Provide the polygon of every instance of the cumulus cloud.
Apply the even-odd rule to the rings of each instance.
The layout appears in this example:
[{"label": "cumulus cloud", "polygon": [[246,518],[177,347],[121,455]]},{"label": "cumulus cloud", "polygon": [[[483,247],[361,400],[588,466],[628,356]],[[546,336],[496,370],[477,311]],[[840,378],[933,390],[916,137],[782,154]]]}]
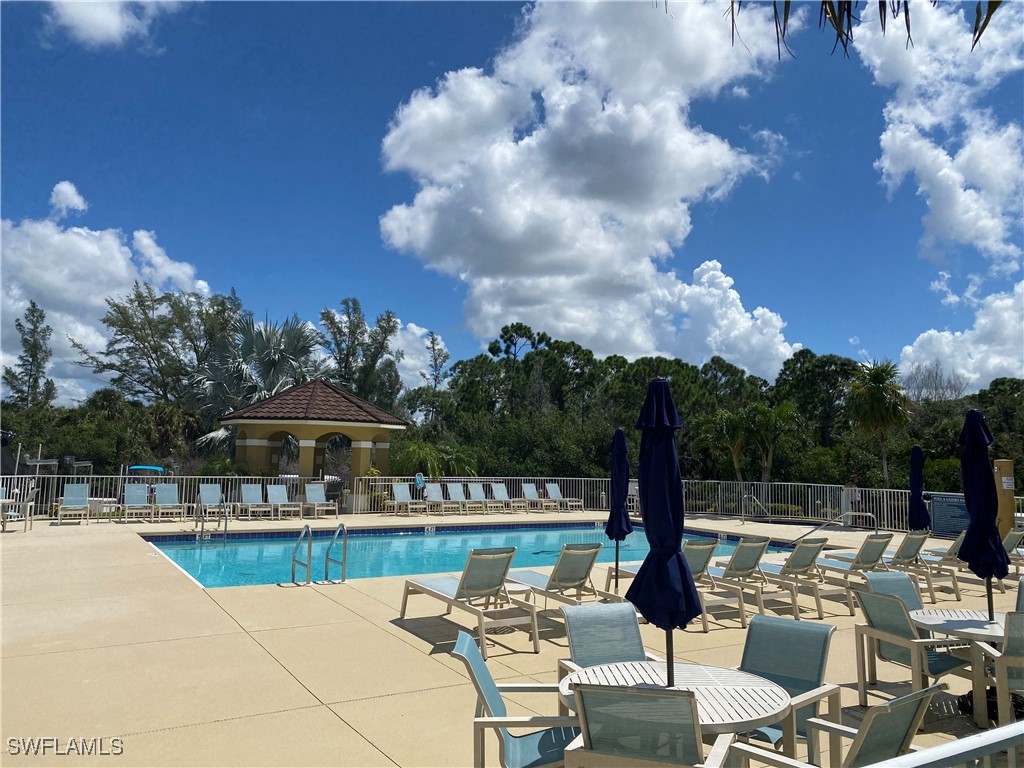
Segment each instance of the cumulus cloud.
[{"label": "cumulus cloud", "polygon": [[160,15],[176,11],[184,4],[170,0],[150,0],[145,2],[92,1],[68,0],[64,2],[50,2],[46,20],[51,29],[61,29],[82,45],[91,48],[118,47],[132,40],[147,41],[154,21]]},{"label": "cumulus cloud", "polygon": [[903,370],[908,370],[914,364],[929,365],[938,360],[945,371],[962,375],[969,381],[971,390],[983,389],[994,379],[1000,377],[1020,377],[1024,368],[1024,339],[1021,332],[1024,327],[1024,281],[1017,283],[1010,292],[992,294],[981,300],[972,328],[963,331],[929,330],[919,335],[913,344],[903,347],[900,363]]},{"label": "cumulus cloud", "polygon": [[65,217],[69,211],[82,212],[88,209],[88,204],[80,194],[74,184],[66,180],[58,183],[52,191],[50,198],[51,218],[59,220]]},{"label": "cumulus cloud", "polygon": [[[0,328],[0,355],[3,365],[14,366],[20,349],[20,340],[12,320],[22,316],[32,299],[46,312],[46,321],[53,329],[51,344],[54,353],[48,375],[54,378],[62,405],[80,396],[83,389],[84,370],[73,362],[78,356],[68,341],[68,335],[92,349],[104,349],[107,340],[100,320],[106,312],[106,297],[123,295],[130,291],[135,281],[149,282],[158,289],[209,292],[206,283],[196,278],[193,265],[172,260],[157,244],[155,233],[143,231],[134,233],[130,247],[123,232],[115,228],[96,230],[85,227],[69,227],[51,218],[43,220],[27,219],[16,222],[6,219],[0,221],[0,245],[2,249],[3,283],[0,292],[4,322]],[[70,210],[87,210],[88,204],[71,183],[64,181],[54,187],[50,200],[53,208],[62,203]]]},{"label": "cumulus cloud", "polygon": [[879,85],[893,91],[884,111],[885,127],[880,137],[881,155],[875,164],[891,193],[911,178],[928,207],[921,244],[925,256],[940,257],[947,246],[967,245],[987,257],[991,275],[1005,276],[1019,269],[1021,250],[1020,200],[1024,190],[1024,136],[1019,122],[1001,122],[995,113],[978,105],[1006,78],[1024,68],[1024,47],[1019,30],[1024,23],[1024,9],[1018,4],[1004,4],[992,25],[986,31],[981,44],[972,52],[963,4],[925,4],[914,7],[914,47],[908,48],[900,34],[883,36],[876,24],[863,24],[857,33],[855,48]]},{"label": "cumulus cloud", "polygon": [[519,320],[556,337],[576,340],[602,355],[675,355],[697,363],[715,353],[770,379],[796,347],[785,341],[782,318],[762,306],[748,312],[718,260],[699,265],[690,284],[678,278],[671,264],[691,230],[690,207],[694,202],[723,199],[744,177],[769,175],[786,143],[779,134],[751,129],[751,147],[737,147],[688,120],[691,101],[727,92],[735,96],[746,78],[763,76],[776,59],[774,28],[765,9],[754,7],[745,22],[744,47],[732,48],[717,5],[693,3],[680,5],[673,20],[634,3],[538,3],[526,11],[518,40],[498,55],[491,73],[476,68],[447,73],[434,87],[417,91],[398,109],[381,147],[386,169],[412,174],[420,188],[411,202],[393,207],[381,219],[381,233],[388,246],[413,254],[429,267],[463,281],[467,285],[466,323],[478,338],[495,338],[503,324]]},{"label": "cumulus cloud", "polygon": [[[427,337],[430,330],[410,322],[401,325],[393,343],[394,349],[402,351],[403,355],[401,360],[397,364],[403,385],[408,389],[412,389],[425,385],[424,375],[429,374],[430,362],[430,355],[427,345]],[[443,339],[438,336],[441,346],[446,349]]]}]

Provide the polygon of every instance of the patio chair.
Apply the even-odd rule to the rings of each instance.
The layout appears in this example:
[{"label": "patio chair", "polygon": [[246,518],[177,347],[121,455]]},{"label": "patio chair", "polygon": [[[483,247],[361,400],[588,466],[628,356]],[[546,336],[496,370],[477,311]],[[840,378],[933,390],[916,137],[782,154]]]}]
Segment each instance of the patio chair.
[{"label": "patio chair", "polygon": [[[888,569],[904,571],[924,582],[933,604],[937,602],[935,594],[935,580],[942,577],[949,578],[951,582],[951,588],[957,600],[961,598],[956,571],[945,566],[927,562],[921,558],[922,548],[928,537],[927,533],[910,532],[905,535],[896,551],[885,551],[879,563]],[[853,559],[845,553],[837,553],[829,552],[829,558],[847,560]]]},{"label": "patio chair", "polygon": [[484,512],[484,502],[473,499],[467,499],[461,482],[450,482],[445,484],[449,500],[453,503],[458,504],[460,511],[464,514],[468,514],[471,512]]},{"label": "patio chair", "polygon": [[[504,483],[496,483],[492,482],[491,485],[493,499],[496,504],[503,504],[502,508],[514,512],[521,511],[525,512],[528,511],[528,504],[525,498],[510,498],[506,487]],[[488,512],[492,508],[489,503]]]},{"label": "patio chair", "polygon": [[867,623],[855,625],[855,634],[859,705],[867,707],[867,684],[877,684],[876,658],[911,669],[911,684],[914,690],[925,688],[929,679],[952,674],[971,679],[970,659],[955,655],[952,651],[963,645],[963,641],[951,638],[939,639],[924,636],[911,621],[906,605],[900,597],[858,589],[858,598]]},{"label": "patio chair", "polygon": [[282,484],[275,484],[273,485],[268,485],[266,489],[267,499],[278,519],[282,519],[286,516],[295,515],[301,519],[303,511],[303,505],[299,502],[289,501],[287,487]]},{"label": "patio chair", "polygon": [[214,519],[219,527],[222,516],[225,520],[232,510],[224,497],[219,483],[200,484],[199,498],[196,508],[196,515],[195,526],[199,526],[200,516],[204,519]]},{"label": "patio chair", "polygon": [[821,701],[828,701],[828,717],[835,722],[841,722],[840,686],[823,682],[831,639],[836,628],[829,624],[810,623],[786,618],[756,615],[752,618],[746,635],[742,658],[738,669],[764,678],[785,688],[792,699],[792,710],[780,724],[762,727],[744,734],[744,738],[770,742],[776,749],[781,744],[784,754],[795,758],[797,739],[808,739],[808,754],[818,756],[816,736],[807,726],[808,718],[817,717]]},{"label": "patio chair", "polygon": [[264,494],[262,485],[258,483],[242,483],[241,488],[242,501],[237,504],[235,513],[237,517],[245,517],[250,520],[254,517],[266,516],[273,519],[275,510],[273,504],[264,501]]},{"label": "patio chair", "polygon": [[384,511],[386,514],[390,508],[396,516],[404,511],[406,515],[410,515],[414,512],[421,513],[426,513],[427,509],[426,502],[419,500],[415,500],[411,497],[408,483],[392,483],[391,487],[392,499],[384,501]]},{"label": "patio chair", "polygon": [[154,511],[153,506],[149,499],[150,487],[145,483],[127,483],[124,487],[124,499],[122,505],[122,515],[125,522],[131,517],[139,517],[152,519]]},{"label": "patio chair", "polygon": [[593,543],[571,543],[563,544],[557,560],[550,574],[528,569],[516,569],[509,572],[507,580],[514,584],[528,586],[533,596],[544,596],[546,609],[548,599],[572,605],[580,605],[585,595],[615,600],[621,599],[613,595],[597,590],[591,581],[591,572],[602,547],[600,542]]},{"label": "patio chair", "polygon": [[428,513],[437,512],[442,515],[451,512],[458,513],[461,511],[461,507],[458,503],[445,499],[442,487],[440,483],[428,483],[424,484],[426,507]]},{"label": "patio chair", "polygon": [[473,483],[467,483],[469,498],[472,503],[478,503],[483,512],[488,513],[494,510],[502,511],[506,508],[504,502],[488,499],[483,484],[478,481]]},{"label": "patio chair", "polygon": [[[706,570],[707,575],[713,580],[715,591],[725,590],[735,593],[740,604],[744,599],[744,592],[749,590],[754,596],[760,614],[764,613],[764,602],[763,587],[769,583],[760,569],[760,561],[769,544],[769,539],[765,537],[745,537],[740,539],[725,567],[709,566]],[[795,604],[795,590],[791,590],[792,598]]]},{"label": "patio chair", "polygon": [[638,480],[629,480],[626,502],[627,510],[629,514],[635,516],[640,514],[639,493],[639,487]]},{"label": "patio chair", "polygon": [[26,532],[30,529],[34,511],[34,488],[29,490],[25,500],[20,500],[17,489],[8,502],[7,489],[0,485],[0,500],[5,501],[0,507],[0,530],[6,531],[6,524],[21,521]]},{"label": "patio chair", "polygon": [[879,572],[868,572],[864,574],[868,587],[871,592],[896,596],[902,601],[908,612],[924,609],[919,591],[910,575],[902,572]]},{"label": "patio chair", "polygon": [[[811,718],[806,722],[809,729],[822,731],[837,739],[842,738],[852,739],[852,743],[844,756],[834,755],[831,765],[837,768],[858,768],[862,766],[889,765],[888,761],[914,749],[911,743],[922,722],[934,695],[948,687],[943,683],[939,683],[870,708],[857,729],[819,718]],[[750,744],[735,742],[729,752],[734,765],[752,759],[758,763],[789,768],[799,768],[809,764],[796,761]],[[933,766],[959,764],[964,761],[944,763],[928,761],[914,764]],[[924,756],[925,750],[915,752],[918,757]]]},{"label": "patio chair", "polygon": [[762,562],[759,567],[767,580],[791,591],[794,618],[800,619],[797,597],[801,588],[806,588],[815,599],[818,620],[824,619],[824,614],[821,600],[820,585],[823,580],[816,564],[817,559],[827,542],[827,538],[807,538],[797,542],[796,546],[783,563],[770,563]]},{"label": "patio chair", "polygon": [[527,503],[529,511],[557,511],[559,508],[559,502],[548,498],[541,498],[535,484],[531,482],[522,482],[523,496]]},{"label": "patio chair", "polygon": [[860,575],[869,570],[885,570],[882,558],[887,546],[892,538],[892,534],[868,534],[851,562],[828,557],[817,558],[815,562],[825,582],[843,587],[840,592],[822,593],[826,594],[845,594],[848,607],[851,616],[855,615],[853,589],[850,583],[851,576]]},{"label": "patio chair", "polygon": [[[536,606],[529,602],[510,596],[505,584],[511,562],[516,550],[515,546],[471,550],[461,577],[448,576],[420,577],[409,579],[405,582],[400,618],[405,618],[408,598],[412,595],[421,594],[440,600],[447,605],[446,615],[456,608],[466,611],[477,619],[479,640],[482,657],[487,657],[486,632],[488,628],[523,625],[529,625],[535,653],[540,653]],[[521,615],[508,615],[515,612]]]},{"label": "patio chair", "polygon": [[151,522],[161,519],[165,516],[173,518],[179,517],[184,518],[186,513],[186,509],[179,499],[179,488],[176,482],[162,482],[155,485],[155,496],[152,511]]},{"label": "patio chair", "polygon": [[1024,539],[1024,529],[1020,528],[1014,528],[1006,534],[1002,541],[1005,550],[1010,562],[1010,565],[1014,567],[1015,575],[1019,577],[1022,564],[1024,566],[1024,555],[1018,549]]},{"label": "patio chair", "polygon": [[[1010,692],[1024,692],[1024,614],[1018,607],[1017,611],[1006,613],[1004,624],[1004,635],[1000,648],[996,649],[992,644],[978,641],[974,645],[975,652],[974,665],[976,674],[989,674],[988,685],[995,685],[999,725],[1008,725],[1015,722],[1014,708]],[[974,701],[975,708],[987,706],[987,702]],[[1018,591],[1018,604],[1022,601]],[[990,665],[993,673],[987,673]]]},{"label": "patio chair", "polygon": [[548,498],[557,502],[559,510],[576,510],[583,511],[584,507],[583,500],[578,498],[568,498],[563,496],[558,483],[545,483]]},{"label": "patio chair", "polygon": [[945,564],[955,565],[962,564],[958,557],[958,553],[964,539],[966,530],[960,532],[956,539],[946,549],[931,549],[927,550],[920,556],[923,558],[937,557]]},{"label": "patio chair", "polygon": [[310,510],[313,517],[316,518],[324,514],[333,512],[335,517],[339,517],[339,506],[337,502],[331,502],[326,499],[325,482],[307,482],[305,485],[305,502],[304,507]]},{"label": "patio chair", "polygon": [[688,690],[579,684],[574,686],[580,719],[581,735],[565,749],[565,768],[606,768],[610,766],[704,766],[708,768],[723,766],[735,736],[731,734],[719,734],[709,754],[705,755],[695,694]]},{"label": "patio chair", "polygon": [[[579,735],[578,718],[574,716],[509,716],[502,694],[503,690],[517,693],[558,693],[558,684],[529,683],[505,684],[495,682],[480,651],[468,633],[460,631],[452,654],[463,661],[477,694],[477,703],[473,719],[474,768],[483,768],[485,761],[485,732],[491,728],[497,732],[499,746],[498,761],[505,768],[539,768],[563,765],[565,747]],[[511,734],[509,729],[523,729],[532,727],[541,729],[518,735]]]},{"label": "patio chair", "polygon": [[76,517],[80,519],[84,518],[86,524],[88,525],[90,512],[89,491],[89,483],[69,483],[64,486],[62,499],[57,509],[59,526],[65,517]]}]

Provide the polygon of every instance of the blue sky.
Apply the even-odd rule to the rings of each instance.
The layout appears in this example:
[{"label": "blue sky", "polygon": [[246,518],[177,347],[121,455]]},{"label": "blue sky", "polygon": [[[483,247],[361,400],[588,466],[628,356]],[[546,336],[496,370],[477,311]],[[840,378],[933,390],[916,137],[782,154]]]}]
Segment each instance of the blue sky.
[{"label": "blue sky", "polygon": [[73,364],[67,334],[101,348],[104,300],[143,278],[161,287],[236,292],[257,317],[318,319],[320,310],[355,295],[370,318],[389,308],[402,320],[403,376],[413,386],[426,362],[422,336],[434,330],[456,360],[477,354],[505,323],[517,320],[606,354],[675,356],[698,365],[715,353],[769,380],[796,349],[899,361],[903,369],[938,361],[979,388],[996,376],[1024,375],[1024,295],[1021,222],[1024,14],[1018,3],[1000,11],[979,48],[971,53],[965,5],[914,3],[915,47],[906,49],[901,20],[882,38],[869,3],[850,59],[834,54],[811,3],[797,17],[791,57],[778,58],[766,8],[746,4],[739,20],[743,44],[730,47],[723,3],[676,2],[668,15],[647,3],[370,3],[4,3],[1,54],[2,362],[10,366],[20,350],[13,322],[35,298],[54,327],[52,375],[69,402],[98,384]]}]

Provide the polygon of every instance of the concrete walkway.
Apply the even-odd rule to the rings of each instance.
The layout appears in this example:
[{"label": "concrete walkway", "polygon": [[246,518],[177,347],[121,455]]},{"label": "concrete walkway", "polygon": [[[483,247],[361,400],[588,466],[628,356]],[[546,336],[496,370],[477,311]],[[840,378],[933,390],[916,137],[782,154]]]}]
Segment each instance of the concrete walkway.
[{"label": "concrete walkway", "polygon": [[[449,656],[458,627],[472,628],[465,615],[444,616],[441,603],[422,596],[410,598],[409,619],[398,620],[404,577],[357,580],[342,585],[276,586],[202,589],[136,534],[140,531],[192,530],[191,524],[104,523],[52,525],[40,521],[27,533],[17,524],[0,538],[2,561],[2,718],[1,765],[280,766],[469,766],[472,758],[471,718],[476,697],[459,661]],[[534,654],[525,632],[494,634],[488,664],[496,679],[553,683],[557,659],[568,655],[557,605],[542,613],[541,654]],[[675,658],[725,666],[738,665],[745,636],[733,611],[722,611],[705,634],[697,626],[675,634]],[[842,684],[846,721],[854,725],[863,711],[857,707],[853,625],[844,601],[826,599],[826,621],[837,626],[825,680]],[[968,691],[967,681],[949,677],[951,692],[938,698],[917,744],[925,745],[976,731],[971,721],[955,712],[954,695]],[[689,516],[687,528],[790,539],[808,530],[808,526],[769,525]],[[603,512],[459,517],[457,523],[604,520]],[[909,691],[909,672],[880,663],[881,690],[872,692],[873,703]],[[964,603],[940,596],[940,606],[984,607],[983,585],[969,574],[963,574]],[[555,698],[515,697],[516,713],[556,713]],[[410,519],[370,515],[344,518],[349,527],[410,524]],[[644,640],[650,651],[664,656],[664,632],[644,625]],[[828,531],[830,544],[858,546],[864,532]],[[231,523],[232,530],[296,529],[295,523]],[[997,611],[1011,609],[1016,593],[996,594]],[[54,738],[44,756],[37,746],[39,738]],[[81,756],[88,746],[117,754]],[[496,744],[490,743],[488,765],[496,765]],[[23,754],[33,738],[40,754]],[[594,578],[603,587],[605,574],[599,565]],[[431,525],[457,521],[432,517]],[[316,524],[333,529],[332,517]]]}]

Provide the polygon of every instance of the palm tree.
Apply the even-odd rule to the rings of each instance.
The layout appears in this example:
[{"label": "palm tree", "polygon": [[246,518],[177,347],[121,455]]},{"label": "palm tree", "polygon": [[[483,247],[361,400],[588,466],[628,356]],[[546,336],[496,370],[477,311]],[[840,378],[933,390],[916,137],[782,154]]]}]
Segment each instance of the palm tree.
[{"label": "palm tree", "polygon": [[888,488],[889,482],[887,451],[887,439],[895,430],[904,429],[908,426],[912,403],[899,382],[899,366],[888,359],[860,364],[854,376],[847,384],[848,393],[847,400],[848,411],[856,427],[877,437],[881,454],[884,482]]},{"label": "palm tree", "polygon": [[721,408],[710,414],[704,415],[695,420],[694,428],[697,436],[696,442],[707,447],[716,453],[724,449],[729,453],[735,474],[735,480],[742,483],[741,457],[746,444],[746,424],[740,414]]},{"label": "palm tree", "polygon": [[798,433],[800,424],[799,415],[794,405],[787,400],[773,407],[761,402],[754,402],[743,411],[743,418],[747,426],[747,434],[757,447],[761,454],[761,483],[770,482],[774,450],[787,435]]},{"label": "palm tree", "polygon": [[[221,339],[206,365],[193,376],[193,384],[201,399],[201,410],[213,420],[231,411],[260,401],[294,385],[304,383],[323,374],[327,369],[326,361],[317,354],[321,348],[319,335],[312,326],[294,315],[281,324],[268,321],[256,323],[250,314],[245,314],[235,322],[229,334]],[[225,448],[230,444],[231,430],[219,429],[204,435],[197,443]]]}]

